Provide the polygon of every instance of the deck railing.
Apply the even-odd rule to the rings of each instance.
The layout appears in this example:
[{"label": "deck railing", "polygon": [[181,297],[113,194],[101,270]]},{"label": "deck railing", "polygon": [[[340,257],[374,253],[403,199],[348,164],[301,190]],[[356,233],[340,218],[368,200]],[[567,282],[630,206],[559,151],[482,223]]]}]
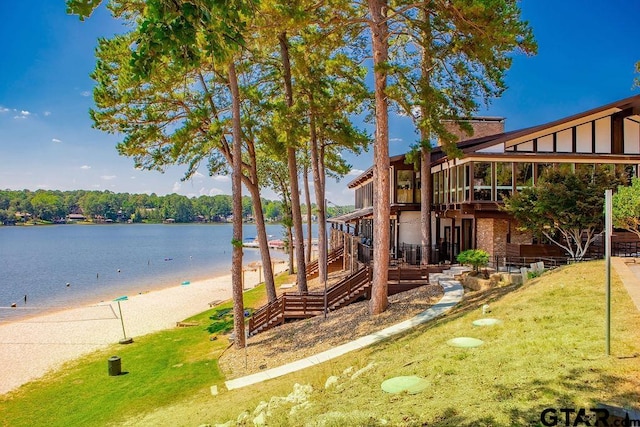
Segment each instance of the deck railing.
[{"label": "deck railing", "polygon": [[[344,253],[344,248],[345,247],[341,246],[329,252],[327,258],[327,264],[328,266],[339,260],[343,257]],[[306,265],[305,272],[307,278],[312,277],[319,274],[319,260],[315,259]]]},{"label": "deck railing", "polygon": [[[324,313],[324,292],[311,292],[306,294],[285,293],[272,302],[257,310],[249,320],[249,334],[253,335],[259,332],[284,323],[288,319],[296,319],[312,317]],[[371,271],[369,267],[365,267],[331,287],[327,291],[327,310],[335,310],[367,294],[371,281]]]}]

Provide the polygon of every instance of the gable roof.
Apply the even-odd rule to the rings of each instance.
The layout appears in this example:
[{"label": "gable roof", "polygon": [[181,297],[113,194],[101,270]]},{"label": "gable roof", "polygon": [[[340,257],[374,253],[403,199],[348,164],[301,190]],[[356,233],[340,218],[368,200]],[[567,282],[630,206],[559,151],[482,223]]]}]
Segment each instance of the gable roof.
[{"label": "gable roof", "polygon": [[[547,123],[522,129],[485,137],[461,141],[458,146],[464,154],[471,154],[498,144],[517,139],[526,140],[528,136],[546,131],[550,133],[556,128],[566,128],[573,122],[578,122],[590,116],[605,116],[617,112],[629,109],[633,109],[633,114],[640,114],[640,94],[627,98],[599,107],[580,113]],[[436,147],[432,152],[432,161],[437,161],[445,158],[446,154],[442,151],[442,147]]]}]

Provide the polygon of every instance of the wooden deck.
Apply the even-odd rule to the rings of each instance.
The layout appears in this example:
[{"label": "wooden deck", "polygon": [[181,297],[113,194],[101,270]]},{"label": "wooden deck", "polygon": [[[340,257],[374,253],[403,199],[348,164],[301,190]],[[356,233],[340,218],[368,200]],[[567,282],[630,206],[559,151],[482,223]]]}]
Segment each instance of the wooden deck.
[{"label": "wooden deck", "polygon": [[[306,294],[285,293],[274,301],[255,311],[249,321],[248,331],[250,336],[283,324],[289,320],[295,320],[308,318],[324,314],[325,298],[324,292],[310,292]],[[370,298],[372,268],[366,265],[332,286],[327,291],[326,301],[327,311],[333,311],[360,300]],[[429,273],[440,272],[444,269],[440,266],[397,266],[389,268],[388,295],[392,295],[429,284]]]}]

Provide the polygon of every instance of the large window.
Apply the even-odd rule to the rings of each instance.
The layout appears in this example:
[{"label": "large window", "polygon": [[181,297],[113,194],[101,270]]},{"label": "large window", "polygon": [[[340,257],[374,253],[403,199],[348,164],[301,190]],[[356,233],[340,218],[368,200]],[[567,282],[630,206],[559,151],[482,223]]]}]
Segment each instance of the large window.
[{"label": "large window", "polygon": [[464,201],[464,168],[466,167],[461,165],[456,167],[457,171],[456,173],[457,177],[457,183],[456,187],[457,195],[457,202],[460,203]]},{"label": "large window", "polygon": [[432,175],[433,187],[433,191],[432,202],[435,204],[439,204],[439,185],[440,173],[438,172]]},{"label": "large window", "polygon": [[637,177],[637,165],[616,165],[616,171],[620,176],[623,180],[623,184],[630,185],[632,178]]},{"label": "large window", "polygon": [[533,185],[533,163],[515,163],[515,181],[516,189],[519,190]]},{"label": "large window", "polygon": [[503,201],[507,197],[511,196],[513,189],[513,163],[509,162],[499,162],[495,164],[496,172],[496,193],[497,197],[496,200]]},{"label": "large window", "polygon": [[397,203],[413,203],[413,192],[414,172],[411,170],[398,170],[397,173],[397,188],[396,199]]},{"label": "large window", "polygon": [[481,201],[490,201],[492,198],[492,162],[477,162],[473,164],[474,186],[474,200]]},{"label": "large window", "polygon": [[457,197],[457,168],[452,166],[449,170],[450,178],[450,203],[456,203],[458,202]]},{"label": "large window", "polygon": [[543,177],[546,171],[552,169],[554,164],[550,163],[537,163],[536,166],[536,183],[540,181],[541,177]]}]

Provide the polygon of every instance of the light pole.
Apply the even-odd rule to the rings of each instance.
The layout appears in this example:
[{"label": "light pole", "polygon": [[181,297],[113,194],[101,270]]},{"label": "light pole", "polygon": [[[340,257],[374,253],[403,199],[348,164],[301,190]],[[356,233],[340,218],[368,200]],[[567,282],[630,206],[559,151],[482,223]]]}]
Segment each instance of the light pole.
[{"label": "light pole", "polygon": [[120,297],[113,300],[113,301],[117,302],[122,326],[123,334],[123,339],[119,340],[120,345],[121,344],[129,344],[133,342],[133,338],[129,337],[130,338],[127,338],[123,319],[120,302],[128,300],[128,296],[122,296]]}]

